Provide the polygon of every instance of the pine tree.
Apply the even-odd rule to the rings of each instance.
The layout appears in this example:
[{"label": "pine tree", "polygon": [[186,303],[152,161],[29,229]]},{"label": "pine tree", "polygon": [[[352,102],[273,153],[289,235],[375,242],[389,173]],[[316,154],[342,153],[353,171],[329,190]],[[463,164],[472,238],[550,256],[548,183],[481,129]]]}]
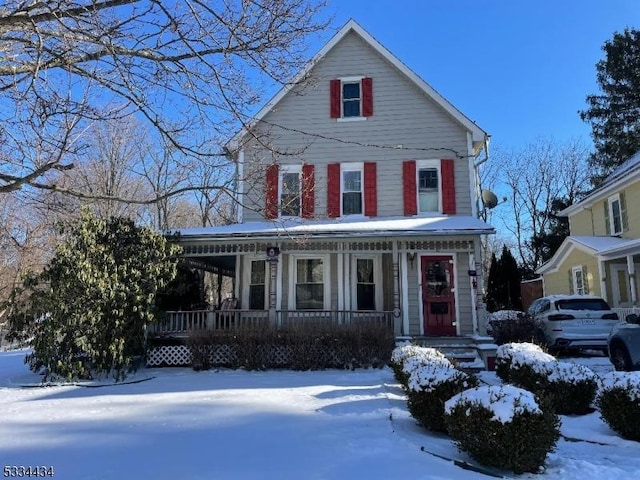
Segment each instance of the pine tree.
[{"label": "pine tree", "polygon": [[504,245],[500,259],[496,258],[495,253],[492,255],[488,278],[487,293],[486,297],[487,311],[492,312],[508,309],[511,310],[522,310],[522,305],[520,287],[521,275],[516,261],[508,248]]},{"label": "pine tree", "polygon": [[640,76],[640,31],[627,28],[622,33],[616,32],[611,40],[605,42],[602,48],[606,56],[596,64],[597,80],[601,93],[587,96],[588,109],[579,112],[582,119],[591,124],[593,141],[596,150],[590,160],[591,167],[595,170],[591,181],[596,185],[618,165],[640,150]]}]

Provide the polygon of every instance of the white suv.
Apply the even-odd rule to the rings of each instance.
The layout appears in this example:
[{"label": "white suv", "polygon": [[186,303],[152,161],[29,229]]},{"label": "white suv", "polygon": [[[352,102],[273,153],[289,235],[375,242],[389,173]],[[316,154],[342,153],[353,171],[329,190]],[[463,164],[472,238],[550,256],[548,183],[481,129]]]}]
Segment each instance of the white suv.
[{"label": "white suv", "polygon": [[599,297],[586,295],[551,295],[535,300],[526,312],[536,326],[536,337],[551,350],[578,349],[596,349],[607,353],[607,339],[612,328],[619,322],[617,314],[611,310],[606,301]]}]

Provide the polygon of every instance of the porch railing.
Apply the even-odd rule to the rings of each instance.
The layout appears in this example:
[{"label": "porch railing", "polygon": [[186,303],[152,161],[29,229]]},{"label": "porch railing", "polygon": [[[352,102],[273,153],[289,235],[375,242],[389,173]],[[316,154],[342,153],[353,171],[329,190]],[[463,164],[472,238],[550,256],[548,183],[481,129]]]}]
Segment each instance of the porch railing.
[{"label": "porch railing", "polygon": [[612,308],[612,311],[617,312],[618,316],[621,321],[625,320],[626,316],[630,314],[635,314],[640,315],[640,307],[630,307],[626,308]]},{"label": "porch railing", "polygon": [[[157,323],[150,326],[148,332],[152,335],[183,335],[193,330],[227,330],[268,325],[270,321],[268,310],[215,310],[173,311],[165,312],[165,318]],[[278,310],[275,314],[275,324],[284,326],[316,324],[320,325],[333,324],[348,324],[362,322],[373,323],[377,325],[385,325],[392,329],[394,325],[392,312],[388,311],[315,310],[300,310],[296,311]]]}]

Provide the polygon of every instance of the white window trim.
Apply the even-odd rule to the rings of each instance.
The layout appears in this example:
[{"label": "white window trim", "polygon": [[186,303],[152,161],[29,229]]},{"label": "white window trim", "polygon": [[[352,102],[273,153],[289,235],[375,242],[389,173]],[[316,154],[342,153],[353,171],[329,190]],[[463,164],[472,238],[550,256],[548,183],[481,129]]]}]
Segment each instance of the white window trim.
[{"label": "white window trim", "polygon": [[[340,212],[341,216],[352,218],[357,218],[361,217],[364,218],[365,204],[365,198],[364,191],[365,187],[364,182],[364,162],[348,162],[340,164]],[[343,173],[349,171],[359,171],[361,174],[361,195],[362,213],[358,214],[343,214],[343,209],[344,178]]]},{"label": "white window trim", "polygon": [[[584,270],[582,265],[572,266],[572,272],[573,290],[575,294],[582,295],[586,293],[585,291]],[[578,273],[580,274],[582,286],[582,290],[580,293],[578,290],[578,284],[577,279]]]},{"label": "white window trim", "polygon": [[[441,162],[440,160],[418,160],[416,163],[416,176],[415,180],[416,190],[416,204],[417,214],[423,216],[441,215],[442,211],[442,185]],[[434,168],[437,170],[438,182],[438,211],[428,211],[424,212],[420,211],[419,178],[419,171],[425,168]]]},{"label": "white window trim", "polygon": [[[278,182],[278,216],[281,218],[300,218],[302,213],[302,165],[281,165],[279,169]],[[300,215],[296,216],[290,215],[282,215],[281,201],[283,189],[283,184],[282,180],[285,173],[298,173],[299,177],[299,183],[300,211]]]},{"label": "white window trim", "polygon": [[326,254],[310,254],[306,255],[300,254],[291,254],[289,257],[289,285],[288,306],[289,310],[296,310],[296,298],[295,298],[297,279],[297,260],[301,259],[304,260],[320,259],[323,263],[323,280],[324,290],[323,309],[326,310],[330,310],[331,297],[330,280],[330,255]]},{"label": "white window trim", "polygon": [[375,311],[379,311],[382,310],[383,303],[382,288],[382,263],[380,255],[361,255],[352,255],[352,262],[351,266],[352,278],[350,282],[351,288],[351,310],[357,311],[357,259],[368,259],[373,260],[375,292]]},{"label": "white window trim", "polygon": [[[612,196],[607,199],[608,202],[610,231],[612,236],[615,235],[619,235],[623,233],[622,214],[622,206],[620,197],[619,193]],[[616,232],[614,228],[615,222],[613,211],[613,203],[617,201],[619,206],[618,209],[620,213],[620,230]]]},{"label": "white window trim", "polygon": [[[362,115],[363,102],[363,98],[362,80],[366,76],[348,76],[346,77],[340,77],[337,79],[341,82],[340,87],[340,117],[336,118],[337,122],[345,122],[364,121],[368,118]],[[355,83],[360,82],[360,116],[344,117],[342,91],[343,91],[342,87],[344,83]]]},{"label": "white window trim", "polygon": [[251,265],[252,261],[265,261],[265,289],[264,310],[268,309],[269,296],[270,266],[268,262],[266,262],[266,256],[250,255],[242,257],[245,264],[242,274],[242,284],[247,287],[242,289],[241,306],[244,308],[249,309],[249,298],[251,282]]}]

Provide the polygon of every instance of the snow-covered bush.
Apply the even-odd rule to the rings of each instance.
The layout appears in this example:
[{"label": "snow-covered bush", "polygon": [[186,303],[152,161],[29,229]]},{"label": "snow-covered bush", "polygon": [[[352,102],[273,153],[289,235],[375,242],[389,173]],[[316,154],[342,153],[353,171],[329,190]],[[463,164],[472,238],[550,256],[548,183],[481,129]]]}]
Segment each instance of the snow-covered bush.
[{"label": "snow-covered bush", "polygon": [[552,356],[543,352],[541,348],[534,344],[525,343],[521,344],[509,344],[499,347],[496,356],[496,373],[504,381],[539,395],[547,398],[550,404],[558,414],[584,414],[589,413],[597,391],[598,379],[595,373],[585,366],[564,362],[559,362]]},{"label": "snow-covered bush", "polygon": [[498,377],[505,382],[509,383],[513,383],[511,379],[512,368],[530,364],[534,361],[543,362],[551,362],[556,360],[555,357],[544,352],[541,347],[532,343],[510,343],[499,346],[496,352],[495,365],[495,370]]},{"label": "snow-covered bush", "polygon": [[391,364],[396,380],[406,389],[409,376],[414,369],[423,364],[433,362],[449,362],[441,352],[433,348],[423,347],[415,345],[405,345],[394,348],[391,357]]},{"label": "snow-covered bush", "polygon": [[596,405],[603,420],[615,431],[623,437],[630,440],[640,441],[640,372],[611,372],[601,378],[601,386],[596,399]]},{"label": "snow-covered bush", "polygon": [[407,388],[407,399],[409,412],[422,426],[432,431],[445,432],[446,428],[444,421],[444,404],[451,397],[469,388],[477,386],[478,382],[476,378],[457,369],[450,363],[446,363],[436,359],[435,361],[416,367],[409,376]]},{"label": "snow-covered bush", "polygon": [[543,465],[548,453],[553,450],[559,437],[560,418],[532,393],[510,385],[500,386],[485,386],[467,390],[456,395],[445,403],[445,419],[447,431],[456,443],[457,447],[482,464],[493,467],[512,470],[516,473],[537,472]]}]

